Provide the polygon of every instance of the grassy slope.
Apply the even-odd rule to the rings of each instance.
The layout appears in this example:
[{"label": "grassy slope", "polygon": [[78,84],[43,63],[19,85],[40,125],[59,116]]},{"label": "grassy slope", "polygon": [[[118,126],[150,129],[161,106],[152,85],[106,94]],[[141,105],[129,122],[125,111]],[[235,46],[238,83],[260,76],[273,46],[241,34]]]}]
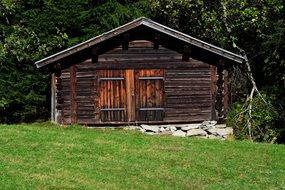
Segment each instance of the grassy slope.
[{"label": "grassy slope", "polygon": [[105,189],[281,189],[285,187],[285,145],[253,144],[246,142],[228,142],[222,141],[184,138],[147,136],[134,132],[119,130],[96,130],[77,127],[61,128],[51,124],[45,123],[44,124],[22,125],[0,125],[0,189]]}]

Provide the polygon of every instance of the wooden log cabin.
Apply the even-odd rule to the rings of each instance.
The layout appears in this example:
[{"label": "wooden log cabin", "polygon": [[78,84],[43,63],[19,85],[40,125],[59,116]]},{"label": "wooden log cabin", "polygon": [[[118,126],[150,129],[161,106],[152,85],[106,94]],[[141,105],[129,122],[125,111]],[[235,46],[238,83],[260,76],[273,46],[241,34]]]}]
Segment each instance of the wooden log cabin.
[{"label": "wooden log cabin", "polygon": [[142,17],[84,42],[43,59],[35,63],[38,68],[49,67],[51,75],[51,120],[60,124],[70,124],[75,123],[92,125],[107,124],[154,123],[182,123],[198,122],[206,120],[216,120],[223,121],[228,106],[227,77],[227,70],[236,64],[243,64],[243,57],[197,39],[146,18]]}]

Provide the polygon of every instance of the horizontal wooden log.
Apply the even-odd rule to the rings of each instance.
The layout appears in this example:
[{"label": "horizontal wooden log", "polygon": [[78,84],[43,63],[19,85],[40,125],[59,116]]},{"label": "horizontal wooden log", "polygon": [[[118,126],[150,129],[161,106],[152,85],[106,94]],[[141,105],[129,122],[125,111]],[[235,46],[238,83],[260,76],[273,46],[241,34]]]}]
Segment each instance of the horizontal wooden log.
[{"label": "horizontal wooden log", "polygon": [[131,55],[136,54],[134,55],[151,54],[161,54],[165,55],[170,54],[177,55],[177,52],[163,48],[157,49],[159,50],[154,50],[153,47],[149,47],[151,48],[131,48],[127,51],[123,51],[120,49],[115,49],[106,54],[100,56],[103,57],[109,57],[109,55]]},{"label": "horizontal wooden log", "polygon": [[94,106],[94,104],[95,106],[94,101],[93,102],[91,98],[87,100],[89,100],[90,101],[85,100],[77,99],[78,105],[81,106]]},{"label": "horizontal wooden log", "polygon": [[94,114],[95,113],[91,112],[82,111],[77,113],[77,117],[80,119],[86,118],[86,119],[90,118],[94,118]]},{"label": "horizontal wooden log", "polygon": [[139,108],[139,111],[164,111],[164,108],[158,107],[154,108],[156,107],[151,107],[147,108]]},{"label": "horizontal wooden log", "polygon": [[127,54],[109,54],[104,56],[100,56],[98,62],[111,61],[115,60],[120,61],[124,61],[129,60],[133,61],[134,60],[174,60],[181,61],[182,56],[178,54],[168,53],[170,54],[165,53],[161,54],[153,52],[154,53],[148,54],[138,54],[130,53],[126,55]]},{"label": "horizontal wooden log", "polygon": [[178,98],[174,99],[167,98],[166,101],[165,99],[167,105],[176,104],[192,104],[194,102],[198,104],[207,103],[207,104],[211,104],[212,100],[211,102],[211,99],[202,100],[198,100],[194,101],[196,100],[182,99],[182,100]]},{"label": "horizontal wooden log", "polygon": [[87,119],[83,118],[81,118],[83,119],[79,118],[78,117],[77,123],[80,124],[84,124],[82,125],[88,124],[92,125],[90,124],[102,123],[97,120],[88,118]]},{"label": "horizontal wooden log", "polygon": [[126,109],[124,108],[100,108],[100,111],[123,111]]},{"label": "horizontal wooden log", "polygon": [[191,114],[189,115],[193,114],[191,115],[195,114],[193,115],[198,114],[202,114],[211,113],[211,110],[207,110],[201,109],[195,108],[197,109],[193,108],[188,110],[183,109],[171,108],[165,108],[165,114],[167,115],[171,114],[170,115],[172,114],[178,116],[181,114]]},{"label": "horizontal wooden log", "polygon": [[94,87],[93,83],[87,83],[89,82],[84,83],[80,82],[77,86],[78,91],[79,90],[82,90],[89,91],[87,90],[92,91],[90,90]]},{"label": "horizontal wooden log", "polygon": [[192,66],[192,68],[187,70],[183,69],[169,70],[167,70],[166,75],[169,74],[173,74],[177,73],[182,74],[189,73],[194,74],[192,73],[206,72],[210,72],[209,68],[210,69],[211,68],[207,65],[197,65],[190,63],[191,64],[187,63]]},{"label": "horizontal wooden log", "polygon": [[201,122],[205,120],[210,120],[209,116],[205,115],[196,115],[198,116],[194,116],[188,117],[190,116],[180,117],[175,117],[177,116],[171,117],[165,117],[164,119],[164,123],[168,123],[172,122],[170,123],[184,122],[188,123],[195,122]]},{"label": "horizontal wooden log", "polygon": [[165,115],[165,119],[173,117],[178,117],[176,118],[183,117],[191,117],[200,116],[209,117],[211,114],[211,112],[203,112],[205,113],[197,112],[173,112],[169,113],[171,112],[166,112]]},{"label": "horizontal wooden log", "polygon": [[184,82],[188,82],[190,83],[188,84],[197,82],[199,83],[203,83],[208,82],[209,86],[210,85],[210,81],[212,81],[207,77],[196,77],[198,78],[194,77],[181,77],[177,76],[175,79],[174,77],[172,78],[167,77],[165,81],[166,82],[181,82],[186,83]]},{"label": "horizontal wooden log", "polygon": [[78,78],[88,78],[93,79],[95,75],[91,73],[79,73],[75,76]]},{"label": "horizontal wooden log", "polygon": [[94,107],[94,102],[84,102],[78,101],[78,106],[81,107]]},{"label": "horizontal wooden log", "polygon": [[190,82],[184,81],[165,81],[164,84],[166,89],[171,89],[176,87],[173,86],[177,86],[176,88],[182,87],[180,88],[194,88],[192,89],[199,88],[209,88],[210,85],[208,81],[199,81],[201,82],[197,81],[195,84],[195,81],[188,81]]},{"label": "horizontal wooden log", "polygon": [[192,95],[207,95],[210,93],[206,91],[185,91],[187,92],[183,91],[179,92],[180,91],[170,91],[166,90],[165,93],[166,96],[175,95],[179,96]]},{"label": "horizontal wooden log", "polygon": [[185,73],[166,73],[166,76],[169,77],[173,77],[178,78],[176,77],[183,78],[207,78],[211,76],[211,72],[210,74],[206,69],[206,71],[202,71],[200,70],[196,72],[194,71],[189,72]]},{"label": "horizontal wooden log", "polygon": [[95,79],[95,77],[91,76],[93,77],[77,77],[78,82],[81,83],[86,83],[84,82],[92,83]]},{"label": "horizontal wooden log", "polygon": [[80,113],[82,111],[90,111],[94,112],[95,110],[95,108],[93,107],[86,107],[78,106],[77,113]]},{"label": "horizontal wooden log", "polygon": [[94,102],[94,97],[95,99],[96,95],[94,92],[93,94],[89,92],[80,91],[80,93],[78,93],[78,95],[76,99],[81,102],[86,102],[84,101],[90,102]]},{"label": "horizontal wooden log", "polygon": [[194,91],[202,92],[200,91],[209,92],[210,88],[211,90],[210,86],[203,87],[199,86],[190,86],[186,87],[188,86],[183,86],[171,87],[171,89],[168,85],[165,89],[168,91],[186,92],[194,92],[192,91],[196,92]]},{"label": "horizontal wooden log", "polygon": [[[62,79],[69,78],[70,78],[70,73],[67,73],[63,72],[61,76]],[[68,72],[69,72],[69,71],[68,70]]]}]

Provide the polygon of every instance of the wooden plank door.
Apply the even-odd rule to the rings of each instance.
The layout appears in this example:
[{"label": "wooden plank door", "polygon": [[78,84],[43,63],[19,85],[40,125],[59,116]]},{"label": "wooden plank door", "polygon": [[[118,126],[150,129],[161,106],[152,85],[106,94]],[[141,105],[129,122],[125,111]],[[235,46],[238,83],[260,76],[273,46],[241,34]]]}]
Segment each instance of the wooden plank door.
[{"label": "wooden plank door", "polygon": [[126,70],[126,90],[127,108],[127,121],[132,122],[130,121],[135,121],[135,93],[134,70]]},{"label": "wooden plank door", "polygon": [[138,70],[135,72],[136,84],[136,120],[141,121],[163,121],[164,115],[164,70],[162,69],[146,69],[142,70]]},{"label": "wooden plank door", "polygon": [[147,70],[102,70],[98,71],[98,99],[100,114],[100,118],[101,122],[120,122],[143,121],[162,121],[164,116],[164,70],[160,69],[149,69]]},{"label": "wooden plank door", "polygon": [[100,120],[103,122],[120,122],[127,121],[127,108],[126,85],[126,72],[123,70],[101,70],[99,71],[98,72],[98,88],[99,86],[98,93],[99,104],[100,116]]}]

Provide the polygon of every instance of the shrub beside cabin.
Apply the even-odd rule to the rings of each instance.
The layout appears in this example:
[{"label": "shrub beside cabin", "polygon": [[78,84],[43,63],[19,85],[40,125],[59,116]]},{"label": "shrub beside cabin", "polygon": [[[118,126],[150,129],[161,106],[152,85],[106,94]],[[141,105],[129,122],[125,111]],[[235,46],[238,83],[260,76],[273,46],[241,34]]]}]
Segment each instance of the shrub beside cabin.
[{"label": "shrub beside cabin", "polygon": [[142,17],[96,37],[36,62],[37,68],[48,67],[52,73],[51,90],[51,120],[57,123],[64,124],[78,123],[83,124],[112,124],[145,123],[197,122],[207,120],[223,120],[228,106],[227,79],[227,69],[236,64],[240,64],[244,61],[243,57],[212,45],[157,23],[149,19]]}]

